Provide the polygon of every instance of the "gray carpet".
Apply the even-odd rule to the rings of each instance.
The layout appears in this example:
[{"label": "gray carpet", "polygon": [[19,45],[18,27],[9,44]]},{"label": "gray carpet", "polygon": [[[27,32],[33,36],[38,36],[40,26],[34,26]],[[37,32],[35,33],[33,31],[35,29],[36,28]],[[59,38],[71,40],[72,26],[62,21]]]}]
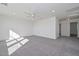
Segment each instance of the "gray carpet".
[{"label": "gray carpet", "polygon": [[4,41],[0,41],[0,56],[8,56],[8,50],[6,44],[6,42]]},{"label": "gray carpet", "polygon": [[[12,56],[79,56],[79,39],[75,38],[67,37],[61,37],[55,40],[47,38],[40,37],[36,36],[32,36],[28,37],[24,37],[29,39],[29,42],[27,43],[16,51],[16,52],[13,53]],[[5,44],[2,45],[5,47],[0,47],[0,50],[2,50],[2,49],[6,51],[0,51],[0,55],[7,55],[7,50]]]}]

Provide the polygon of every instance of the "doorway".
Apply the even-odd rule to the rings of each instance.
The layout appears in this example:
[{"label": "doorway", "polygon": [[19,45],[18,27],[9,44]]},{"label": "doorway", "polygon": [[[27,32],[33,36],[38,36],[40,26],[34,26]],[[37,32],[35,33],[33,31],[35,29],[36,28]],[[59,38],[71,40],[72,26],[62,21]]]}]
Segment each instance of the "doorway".
[{"label": "doorway", "polygon": [[70,36],[73,37],[77,37],[77,22],[71,22],[70,25]]},{"label": "doorway", "polygon": [[61,24],[59,24],[59,36],[61,36]]}]

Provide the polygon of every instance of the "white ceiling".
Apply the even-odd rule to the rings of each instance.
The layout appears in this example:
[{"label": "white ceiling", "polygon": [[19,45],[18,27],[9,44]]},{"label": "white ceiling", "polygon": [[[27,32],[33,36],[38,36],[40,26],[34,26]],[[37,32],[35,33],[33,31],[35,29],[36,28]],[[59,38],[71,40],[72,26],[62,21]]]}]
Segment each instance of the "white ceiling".
[{"label": "white ceiling", "polygon": [[[7,7],[6,5],[6,7],[1,4],[0,5],[0,16],[12,16],[16,17],[14,16],[25,18],[32,18],[32,16],[30,15],[34,14],[34,17],[33,15],[34,19],[39,19],[46,18],[50,17],[54,15],[59,19],[64,18],[62,17],[67,17],[69,15],[75,14],[79,14],[79,4],[77,3],[9,3]],[[52,12],[53,9],[55,12]]]}]

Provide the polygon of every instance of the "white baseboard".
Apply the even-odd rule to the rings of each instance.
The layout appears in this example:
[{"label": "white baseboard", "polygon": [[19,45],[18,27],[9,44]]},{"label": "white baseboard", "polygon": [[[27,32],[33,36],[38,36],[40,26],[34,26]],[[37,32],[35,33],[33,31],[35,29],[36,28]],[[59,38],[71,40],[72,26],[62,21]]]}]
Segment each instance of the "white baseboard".
[{"label": "white baseboard", "polygon": [[44,38],[54,39],[54,40],[56,39],[52,38],[40,35],[33,35],[35,36],[46,37]]}]

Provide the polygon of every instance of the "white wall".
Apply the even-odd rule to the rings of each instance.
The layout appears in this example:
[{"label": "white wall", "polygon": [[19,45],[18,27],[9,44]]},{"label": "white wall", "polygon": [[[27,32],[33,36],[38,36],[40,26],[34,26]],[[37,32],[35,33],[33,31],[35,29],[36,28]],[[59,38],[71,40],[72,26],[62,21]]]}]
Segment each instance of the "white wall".
[{"label": "white wall", "polygon": [[6,16],[8,17],[3,16],[2,18],[0,15],[0,40],[7,39],[8,39],[9,35],[9,31],[10,29],[22,36],[27,36],[32,35],[32,21],[31,20],[27,20],[27,18],[25,19],[13,17],[11,16],[12,17]]},{"label": "white wall", "polygon": [[[58,25],[58,21],[56,20],[56,17],[51,17],[47,19],[35,20],[33,22],[32,20],[28,20],[28,18],[24,19],[24,18],[15,17],[15,16],[0,16],[0,40],[8,39],[9,38],[9,30],[13,30],[15,32],[18,33],[20,36],[31,36],[31,35],[38,35],[38,36],[48,37],[48,38],[56,39],[58,37],[59,34],[58,34],[58,30],[59,29],[57,25]],[[57,22],[57,23],[56,23]]]},{"label": "white wall", "polygon": [[61,36],[70,36],[70,28],[69,21],[68,20],[64,20],[62,21],[61,22]]},{"label": "white wall", "polygon": [[55,21],[56,19],[56,38],[60,37],[59,36],[59,21],[56,17]]},{"label": "white wall", "polygon": [[34,27],[33,32],[34,30],[33,34],[36,35],[50,38],[54,39],[58,38],[56,36],[56,18],[54,17],[52,17],[50,18],[37,20],[34,21]]}]

